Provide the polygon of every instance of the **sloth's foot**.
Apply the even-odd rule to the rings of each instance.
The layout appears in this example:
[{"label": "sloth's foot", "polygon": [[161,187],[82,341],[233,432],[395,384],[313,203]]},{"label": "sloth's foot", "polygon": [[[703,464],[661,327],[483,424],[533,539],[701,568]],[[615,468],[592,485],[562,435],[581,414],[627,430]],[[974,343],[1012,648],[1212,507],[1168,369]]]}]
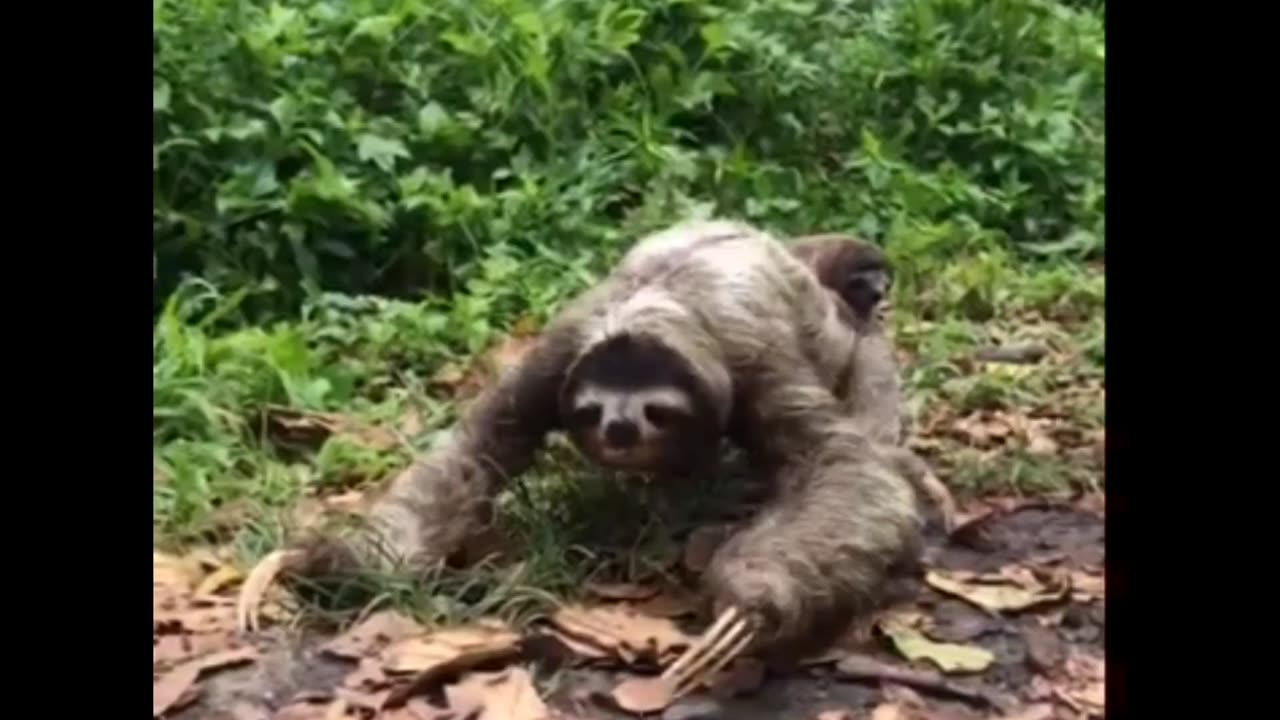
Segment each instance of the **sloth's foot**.
[{"label": "sloth's foot", "polygon": [[755,635],[754,623],[748,616],[732,606],[723,611],[708,630],[696,641],[662,674],[661,679],[670,691],[673,700],[692,691],[712,678],[748,647]]}]

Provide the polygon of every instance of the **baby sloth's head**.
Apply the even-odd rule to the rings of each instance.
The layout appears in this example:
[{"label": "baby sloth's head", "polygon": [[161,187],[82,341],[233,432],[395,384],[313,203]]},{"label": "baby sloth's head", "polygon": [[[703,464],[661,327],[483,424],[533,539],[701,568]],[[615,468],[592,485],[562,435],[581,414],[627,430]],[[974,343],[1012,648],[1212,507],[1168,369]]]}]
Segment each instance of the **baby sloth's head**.
[{"label": "baby sloth's head", "polygon": [[709,452],[715,452],[721,431],[703,383],[679,354],[656,340],[627,334],[614,336],[590,348],[574,366],[561,392],[560,407],[564,425],[575,445],[597,464],[613,469],[650,473],[678,473],[690,470]]}]

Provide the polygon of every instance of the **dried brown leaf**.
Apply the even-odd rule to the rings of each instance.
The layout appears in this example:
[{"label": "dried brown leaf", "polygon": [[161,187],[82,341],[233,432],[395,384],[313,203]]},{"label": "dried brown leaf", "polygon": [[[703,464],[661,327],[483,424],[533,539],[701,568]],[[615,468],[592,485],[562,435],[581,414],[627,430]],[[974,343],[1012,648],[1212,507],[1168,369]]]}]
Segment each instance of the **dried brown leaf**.
[{"label": "dried brown leaf", "polygon": [[854,720],[855,717],[851,710],[840,709],[838,710],[827,710],[819,712],[815,720]]},{"label": "dried brown leaf", "polygon": [[189,660],[223,650],[235,649],[241,645],[234,632],[228,632],[193,634],[166,634],[153,637],[153,667],[170,667]]},{"label": "dried brown leaf", "polygon": [[938,591],[963,599],[973,604],[993,612],[1018,611],[1064,599],[1069,589],[1069,583],[1045,583],[1026,568],[1009,567],[996,574],[981,574],[964,571],[933,570],[926,573],[925,582]]},{"label": "dried brown leaf", "polygon": [[550,711],[540,698],[527,671],[516,666],[494,673],[469,673],[461,682],[445,687],[445,693],[450,707],[457,709],[478,706],[481,710],[475,720],[547,720],[550,716]]},{"label": "dried brown leaf", "polygon": [[696,600],[687,594],[675,594],[664,592],[646,600],[630,604],[637,612],[654,617],[674,619],[694,614],[697,610]]},{"label": "dried brown leaf", "polygon": [[584,590],[590,595],[600,599],[609,600],[626,600],[639,601],[648,599],[658,594],[660,588],[655,585],[644,585],[633,583],[607,583],[587,582]]},{"label": "dried brown leaf", "polygon": [[436,631],[422,636],[404,638],[388,646],[381,654],[383,668],[390,673],[421,673],[437,670],[443,666],[458,667],[512,654],[518,651],[520,636],[503,623],[496,621],[481,621],[470,625]]},{"label": "dried brown leaf", "polygon": [[395,689],[387,700],[389,706],[398,706],[412,696],[434,685],[449,675],[473,668],[484,663],[517,655],[521,648],[520,636],[499,620],[485,619],[470,625],[438,631],[423,637],[406,638],[388,647],[381,655],[384,669],[391,673],[416,672],[410,683]]},{"label": "dried brown leaf", "polygon": [[349,659],[357,659],[363,656],[371,655],[392,643],[417,633],[423,632],[423,628],[410,618],[391,610],[383,610],[370,616],[326,644],[321,650],[327,654]]},{"label": "dried brown leaf", "polygon": [[560,609],[551,618],[551,623],[565,633],[590,642],[616,654],[627,662],[633,662],[637,656],[644,656],[655,660],[689,646],[693,640],[668,619],[641,614],[624,606],[611,605],[594,607],[568,606]]},{"label": "dried brown leaf", "polygon": [[712,684],[713,690],[719,693],[731,696],[753,693],[760,688],[766,678],[766,667],[764,663],[753,658],[741,657],[734,660],[728,668],[717,676]]},{"label": "dried brown leaf", "polygon": [[881,629],[890,639],[900,654],[912,661],[928,660],[945,673],[969,672],[981,672],[991,665],[995,659],[994,655],[984,648],[976,646],[934,642],[913,628],[890,625],[881,625]]},{"label": "dried brown leaf", "polygon": [[583,660],[599,660],[614,657],[613,653],[592,643],[577,638],[553,628],[548,628],[542,632],[553,638],[566,649],[574,655]]},{"label": "dried brown leaf", "polygon": [[1072,598],[1079,602],[1087,602],[1105,598],[1105,575],[1096,574],[1080,571],[1074,571],[1070,573],[1071,581],[1071,588]]},{"label": "dried brown leaf", "polygon": [[630,678],[617,685],[610,694],[614,702],[622,709],[628,712],[640,714],[654,713],[666,708],[674,701],[673,689],[669,683],[660,676],[650,677]]},{"label": "dried brown leaf", "polygon": [[158,717],[195,699],[198,692],[193,693],[192,689],[201,675],[213,670],[254,661],[258,657],[255,649],[247,647],[208,655],[184,663],[161,675],[153,684],[153,716]]},{"label": "dried brown leaf", "polygon": [[1053,720],[1055,713],[1053,705],[1046,703],[1037,703],[1019,709],[1007,715],[1003,716],[1002,720]]},{"label": "dried brown leaf", "polygon": [[238,569],[229,565],[223,565],[207,576],[200,582],[195,591],[195,595],[214,595],[226,587],[243,580],[243,573]]},{"label": "dried brown leaf", "polygon": [[870,720],[921,720],[922,714],[912,708],[896,703],[889,702],[877,705],[872,711],[870,715]]}]

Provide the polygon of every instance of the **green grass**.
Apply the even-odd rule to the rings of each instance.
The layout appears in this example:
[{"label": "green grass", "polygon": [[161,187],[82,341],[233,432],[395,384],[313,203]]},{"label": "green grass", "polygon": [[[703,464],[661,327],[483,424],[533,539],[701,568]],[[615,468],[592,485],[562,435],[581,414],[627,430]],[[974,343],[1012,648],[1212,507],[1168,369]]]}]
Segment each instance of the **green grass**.
[{"label": "green grass", "polygon": [[[763,0],[447,0],[290,0],[279,2],[154,0],[154,143],[153,538],[157,546],[232,545],[246,563],[281,544],[306,500],[375,487],[425,448],[459,410],[440,369],[464,365],[524,318],[540,321],[602,273],[632,238],[693,211],[743,217],[784,234],[847,229],[882,242],[897,268],[893,316],[912,421],[944,479],[960,492],[1045,493],[1101,482],[1089,445],[1103,425],[1105,197],[1103,5],[1036,0],[767,1]],[[500,514],[519,556],[491,566],[415,582],[376,578],[369,592],[440,622],[487,612],[518,614],[538,608],[550,594],[573,594],[588,574],[627,579],[658,571],[678,551],[680,535],[712,514],[726,484],[681,491],[679,501],[602,476],[560,448],[503,495]],[[1052,418],[1061,453],[1033,454],[1015,441],[986,448],[945,430],[983,412]],[[268,420],[270,407],[336,414],[395,437],[373,447],[348,433],[289,443]],[[1044,362],[1014,369],[973,362],[977,347],[1028,339],[1051,348]]]}]

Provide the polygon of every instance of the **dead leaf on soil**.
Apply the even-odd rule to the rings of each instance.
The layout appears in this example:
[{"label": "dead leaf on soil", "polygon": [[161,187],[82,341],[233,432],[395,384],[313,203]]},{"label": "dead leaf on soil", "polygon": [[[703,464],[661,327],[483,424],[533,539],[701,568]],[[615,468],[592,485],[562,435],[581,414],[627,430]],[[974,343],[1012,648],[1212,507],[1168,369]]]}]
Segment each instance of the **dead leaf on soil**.
[{"label": "dead leaf on soil", "polygon": [[248,647],[208,655],[184,663],[163,674],[153,682],[153,717],[158,717],[173,709],[180,707],[195,699],[199,690],[194,686],[202,673],[254,661],[257,657],[257,650]]},{"label": "dead leaf on soil", "polygon": [[467,670],[491,661],[515,656],[521,651],[521,637],[504,623],[489,618],[469,625],[437,631],[423,637],[406,638],[387,648],[381,655],[384,670],[390,673],[415,673],[409,683],[395,689],[385,701],[389,706],[399,706],[413,695],[433,686],[449,675]]},{"label": "dead leaf on soil", "polygon": [[449,706],[454,709],[475,708],[481,709],[475,720],[545,720],[550,717],[550,711],[540,698],[527,671],[522,668],[512,667],[496,673],[470,673],[460,682],[454,685],[446,686],[445,691]]},{"label": "dead leaf on soil", "polygon": [[854,714],[849,710],[841,709],[839,710],[827,710],[819,712],[814,720],[854,720]]},{"label": "dead leaf on soil", "polygon": [[277,443],[315,448],[320,446],[332,436],[341,436],[357,444],[376,451],[390,450],[399,446],[400,441],[395,433],[386,428],[373,425],[343,414],[304,410],[275,405],[264,408],[266,430]]},{"label": "dead leaf on soil", "polygon": [[417,633],[423,632],[424,628],[410,618],[392,610],[386,610],[377,612],[332,640],[322,647],[322,651],[328,654],[347,659],[354,659],[373,654],[390,644]]},{"label": "dead leaf on soil", "polygon": [[980,574],[967,571],[955,571],[933,570],[926,573],[925,582],[938,591],[958,597],[992,612],[1017,611],[1061,600],[1065,597],[1070,587],[1070,582],[1043,582],[1027,569],[1014,566],[1008,566],[997,573]]},{"label": "dead leaf on soil", "polygon": [[440,672],[443,668],[457,669],[516,653],[519,647],[520,636],[504,623],[493,620],[483,620],[473,624],[440,630],[418,637],[407,637],[392,644],[382,651],[381,659],[384,670],[394,674]]},{"label": "dead leaf on soil", "polygon": [[673,619],[694,614],[697,610],[696,599],[685,593],[675,594],[668,592],[664,592],[641,602],[631,603],[631,607],[641,614],[659,618]]},{"label": "dead leaf on soil", "polygon": [[552,638],[572,654],[580,661],[593,661],[616,657],[615,655],[607,650],[589,642],[576,638],[555,628],[544,628],[540,632]]},{"label": "dead leaf on soil", "polygon": [[1072,598],[1078,602],[1088,602],[1105,598],[1105,575],[1088,573],[1083,571],[1074,571],[1070,572]]},{"label": "dead leaf on soil", "polygon": [[727,669],[720,673],[712,683],[712,687],[715,692],[730,697],[752,693],[760,688],[766,678],[766,667],[764,663],[756,659],[745,657],[739,657],[734,660]]},{"label": "dead leaf on soil", "polygon": [[924,715],[915,709],[898,703],[891,702],[878,704],[872,711],[870,715],[870,720],[923,720]]},{"label": "dead leaf on soil", "polygon": [[1065,695],[1078,703],[1077,709],[1086,711],[1093,715],[1101,716],[1105,708],[1105,660],[1082,652],[1075,652],[1067,660],[1064,668],[1066,681],[1058,687]]},{"label": "dead leaf on soil", "polygon": [[627,600],[636,601],[645,600],[658,594],[660,588],[655,585],[644,585],[633,583],[607,583],[587,582],[585,588],[586,592],[594,597],[605,600]]},{"label": "dead leaf on soil", "polygon": [[890,639],[898,652],[911,661],[928,660],[945,673],[965,673],[982,672],[996,660],[991,652],[981,647],[949,643],[941,643],[930,640],[919,632],[907,626],[889,624],[880,626],[881,631]]},{"label": "dead leaf on soil", "polygon": [[644,615],[624,606],[602,606],[590,607],[575,605],[561,608],[550,619],[552,624],[568,635],[590,642],[615,654],[629,664],[641,657],[657,661],[668,655],[674,655],[691,644],[692,639],[668,619]]},{"label": "dead leaf on soil", "polygon": [[673,689],[669,682],[660,676],[627,679],[615,687],[611,692],[611,697],[620,708],[628,712],[639,714],[654,713],[664,709],[674,701]]},{"label": "dead leaf on soil", "polygon": [[1037,703],[1025,707],[1015,711],[1011,714],[1006,715],[1000,720],[1052,720],[1055,716],[1055,711],[1053,705],[1046,703]]},{"label": "dead leaf on soil", "polygon": [[197,596],[214,595],[228,586],[243,580],[243,573],[238,569],[229,565],[223,565],[203,579],[194,591]]}]

